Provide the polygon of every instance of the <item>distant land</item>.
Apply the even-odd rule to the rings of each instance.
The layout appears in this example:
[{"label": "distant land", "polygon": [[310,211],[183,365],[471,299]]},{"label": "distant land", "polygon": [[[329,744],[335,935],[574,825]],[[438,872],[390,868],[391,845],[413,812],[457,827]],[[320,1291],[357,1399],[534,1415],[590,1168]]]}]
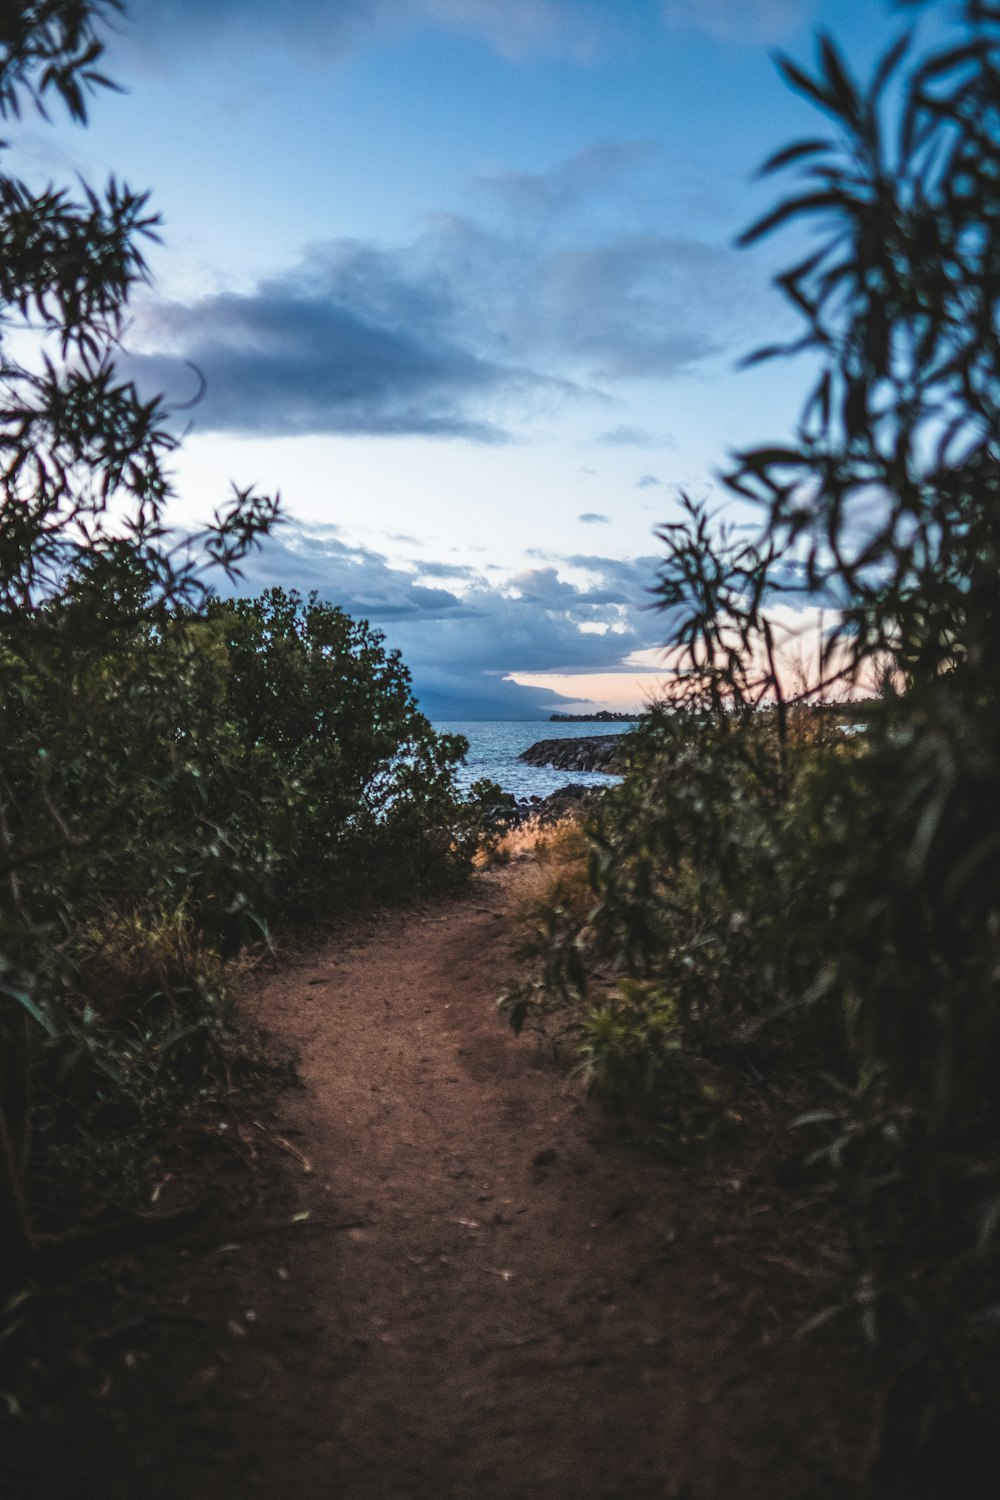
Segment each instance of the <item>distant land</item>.
[{"label": "distant land", "polygon": [[596,711],[590,714],[571,714],[554,712],[549,717],[549,722],[566,722],[579,723],[602,722],[634,722],[644,716],[641,712],[635,713],[628,713],[613,711]]}]

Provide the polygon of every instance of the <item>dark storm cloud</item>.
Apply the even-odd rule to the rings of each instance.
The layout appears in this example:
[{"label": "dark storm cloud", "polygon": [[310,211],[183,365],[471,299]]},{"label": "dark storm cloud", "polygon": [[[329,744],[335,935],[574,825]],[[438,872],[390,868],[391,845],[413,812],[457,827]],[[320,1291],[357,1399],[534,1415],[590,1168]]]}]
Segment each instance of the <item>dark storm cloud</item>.
[{"label": "dark storm cloud", "polygon": [[[158,307],[144,322],[144,339],[155,351],[131,357],[130,371],[140,383],[179,401],[192,383],[191,364],[203,375],[206,390],[194,413],[199,430],[284,435],[323,433],[412,433],[464,437],[483,442],[503,442],[507,434],[492,421],[469,414],[487,392],[519,387],[525,378],[517,371],[506,371],[453,344],[436,330],[433,319],[406,327],[403,311],[385,310],[380,321],[362,308],[347,307],[336,285],[312,289],[292,278],[263,284],[254,295],[219,294],[189,305],[170,304]],[[178,350],[176,355],[154,347],[161,342]]]},{"label": "dark storm cloud", "polygon": [[249,294],[220,293],[190,303],[155,304],[144,316],[140,332],[148,351],[132,359],[136,378],[178,400],[193,381],[185,362],[203,373],[205,392],[194,419],[200,430],[292,435],[311,433],[419,433],[503,442],[505,430],[482,411],[504,399],[559,382],[492,359],[476,348],[480,331],[463,325],[453,289],[417,257],[385,252],[357,241],[343,240],[314,249],[290,272],[263,281]]},{"label": "dark storm cloud", "polygon": [[[627,171],[634,154],[625,147],[596,151],[602,167],[580,165],[588,152],[531,179],[512,221],[510,184],[479,186],[480,215],[437,214],[419,238],[395,250],[345,238],[312,246],[297,265],[243,293],[220,292],[189,303],[151,304],[137,323],[134,373],[146,389],[163,391],[179,405],[193,393],[193,364],[205,379],[205,394],[191,419],[199,430],[265,434],[410,433],[497,442],[569,399],[602,398],[621,380],[668,379],[690,371],[740,337],[738,310],[741,280],[729,249],[633,228],[579,222],[595,175],[606,198],[615,170],[622,173],[613,187],[623,205],[631,202]],[[604,439],[621,445],[635,434],[621,427]],[[545,203],[539,219],[529,204],[534,198]]]},{"label": "dark storm cloud", "polygon": [[383,630],[390,645],[399,649],[412,672],[417,693],[453,697],[456,707],[492,704],[495,711],[558,706],[554,696],[502,682],[507,673],[581,673],[621,669],[631,652],[657,644],[663,635],[658,620],[646,610],[654,559],[619,560],[589,554],[564,561],[587,575],[588,582],[579,585],[562,577],[556,565],[530,568],[497,585],[472,569],[433,562],[415,564],[412,573],[392,563],[382,554],[295,522],[287,524],[243,563],[239,593],[254,594],[274,584],[306,594],[312,591]]},{"label": "dark storm cloud", "polygon": [[546,688],[522,686],[497,674],[481,674],[472,678],[444,665],[430,665],[422,668],[413,685],[422,711],[433,720],[440,722],[485,719],[543,719],[554,712],[565,709],[576,700]]}]

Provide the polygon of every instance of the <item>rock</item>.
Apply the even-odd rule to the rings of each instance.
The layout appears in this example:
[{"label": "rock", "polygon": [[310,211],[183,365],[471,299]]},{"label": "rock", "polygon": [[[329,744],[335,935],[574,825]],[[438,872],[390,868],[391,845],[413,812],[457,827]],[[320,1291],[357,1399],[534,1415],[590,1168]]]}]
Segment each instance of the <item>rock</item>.
[{"label": "rock", "polygon": [[560,770],[599,771],[609,774],[622,774],[625,769],[625,735],[599,735],[541,740],[522,752],[519,758],[526,763],[535,766],[552,766]]},{"label": "rock", "polygon": [[532,821],[543,826],[555,824],[568,814],[575,812],[583,812],[595,789],[581,784],[572,783],[558,789],[544,798],[533,796],[520,802],[518,810],[520,815],[516,822]]}]

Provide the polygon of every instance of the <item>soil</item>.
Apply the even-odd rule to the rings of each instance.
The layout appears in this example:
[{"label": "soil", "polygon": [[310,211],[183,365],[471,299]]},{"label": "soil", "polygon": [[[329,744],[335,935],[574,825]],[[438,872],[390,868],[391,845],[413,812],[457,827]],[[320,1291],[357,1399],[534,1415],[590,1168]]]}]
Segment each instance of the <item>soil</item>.
[{"label": "soil", "polygon": [[9,1425],[3,1494],[11,1500],[291,1497],[295,1500],[590,1500],[859,1500],[871,1428],[864,1379],[847,1332],[793,1337],[828,1294],[822,1266],[780,1186],[766,1176],[759,1132],[715,1164],[702,1153],[670,1161],[600,1109],[537,1042],[512,1036],[493,1003],[515,966],[512,909],[529,863],[478,876],[471,891],[449,902],[357,923],[257,975],[244,1000],[253,1017],[298,1058],[300,1086],[215,1120],[201,1170],[213,1196],[203,1223],[178,1242],[127,1254],[74,1284],[73,1346],[58,1388],[41,1388],[32,1420]]}]

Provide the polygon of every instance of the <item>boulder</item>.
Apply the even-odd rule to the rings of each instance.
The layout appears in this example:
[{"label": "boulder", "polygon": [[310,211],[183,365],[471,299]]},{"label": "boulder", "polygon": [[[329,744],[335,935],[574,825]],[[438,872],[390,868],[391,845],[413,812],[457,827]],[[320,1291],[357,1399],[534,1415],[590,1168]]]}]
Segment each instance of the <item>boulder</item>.
[{"label": "boulder", "polygon": [[594,789],[580,784],[569,784],[560,788],[543,798],[532,797],[527,804],[522,803],[525,818],[530,818],[543,826],[554,824],[570,813],[584,813],[587,802]]},{"label": "boulder", "polygon": [[526,763],[535,766],[551,766],[561,770],[576,771],[598,771],[610,774],[622,774],[625,769],[624,743],[627,735],[598,735],[540,740],[523,752],[519,758]]}]

